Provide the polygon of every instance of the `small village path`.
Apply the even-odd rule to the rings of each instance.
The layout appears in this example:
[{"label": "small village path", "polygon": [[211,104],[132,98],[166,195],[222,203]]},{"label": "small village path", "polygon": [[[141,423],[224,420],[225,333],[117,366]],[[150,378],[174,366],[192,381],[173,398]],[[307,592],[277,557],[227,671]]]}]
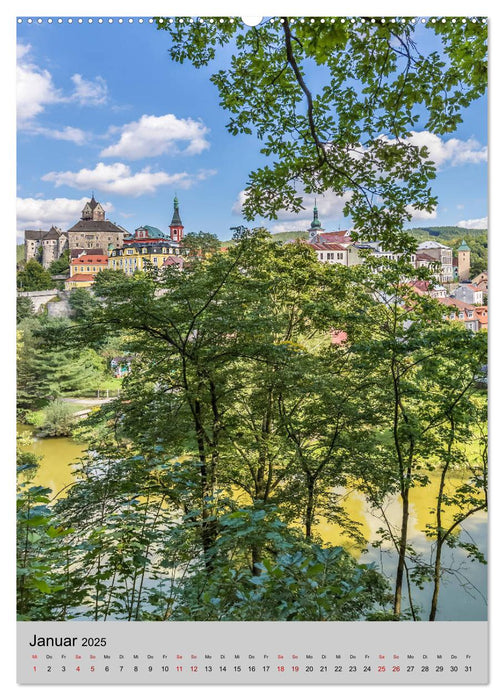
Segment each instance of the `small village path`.
[{"label": "small village path", "polygon": [[116,397],[100,398],[87,398],[71,397],[61,398],[61,402],[72,404],[76,404],[88,406],[93,407],[91,406],[101,405],[108,402],[112,401]]}]

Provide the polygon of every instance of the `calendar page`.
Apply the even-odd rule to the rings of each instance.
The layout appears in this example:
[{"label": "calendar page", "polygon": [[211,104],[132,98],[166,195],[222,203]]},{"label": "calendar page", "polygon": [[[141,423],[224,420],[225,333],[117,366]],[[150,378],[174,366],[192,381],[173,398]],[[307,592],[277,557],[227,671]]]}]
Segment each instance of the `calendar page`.
[{"label": "calendar page", "polygon": [[482,684],[488,683],[487,516],[488,237],[487,196],[487,19],[479,16],[21,16],[17,18],[17,243],[16,278],[17,394],[17,675],[19,684]]}]

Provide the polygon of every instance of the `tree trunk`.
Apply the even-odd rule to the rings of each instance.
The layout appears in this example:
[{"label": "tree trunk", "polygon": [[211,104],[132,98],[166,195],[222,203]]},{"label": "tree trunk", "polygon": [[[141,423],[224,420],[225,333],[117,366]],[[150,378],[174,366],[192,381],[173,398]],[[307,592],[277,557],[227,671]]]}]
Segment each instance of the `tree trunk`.
[{"label": "tree trunk", "polygon": [[401,532],[398,550],[398,562],[396,576],[396,581],[394,599],[394,615],[400,615],[401,611],[402,587],[406,560],[407,538],[409,514],[409,487],[402,494],[402,513]]},{"label": "tree trunk", "polygon": [[314,516],[315,506],[314,489],[315,485],[315,481],[312,477],[308,475],[307,478],[307,488],[308,492],[307,503],[305,511],[305,536],[308,541],[311,541],[312,537],[312,529]]}]

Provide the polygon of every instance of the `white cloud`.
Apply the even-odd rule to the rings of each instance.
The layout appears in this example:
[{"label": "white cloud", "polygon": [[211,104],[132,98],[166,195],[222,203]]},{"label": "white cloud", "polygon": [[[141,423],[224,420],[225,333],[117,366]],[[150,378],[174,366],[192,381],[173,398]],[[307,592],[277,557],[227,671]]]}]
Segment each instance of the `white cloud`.
[{"label": "white cloud", "polygon": [[106,82],[102,77],[97,76],[92,80],[86,80],[79,74],[74,74],[71,78],[74,84],[75,88],[70,99],[78,101],[81,105],[96,105],[105,103],[107,101],[108,91]]},{"label": "white cloud", "polygon": [[407,212],[412,215],[412,220],[420,220],[437,219],[437,207],[435,207],[433,211],[429,212],[430,211],[419,209],[415,209],[413,206],[409,205],[405,208]]},{"label": "white cloud", "polygon": [[72,75],[74,90],[70,94],[66,94],[54,84],[53,78],[50,72],[36,65],[31,57],[31,44],[17,44],[17,64],[16,83],[18,128],[33,134],[38,134],[57,139],[69,140],[80,145],[86,140],[83,130],[73,127],[67,126],[60,128],[49,128],[41,126],[37,121],[48,105],[77,102],[82,105],[96,106],[105,102],[107,98],[107,86],[103,78],[98,76],[91,81],[85,79],[79,74]]},{"label": "white cloud", "polygon": [[462,220],[455,224],[459,227],[473,229],[488,229],[488,217],[481,217],[483,218],[475,219]]},{"label": "white cloud", "polygon": [[[52,199],[32,198],[24,198],[18,197],[16,201],[18,236],[23,237],[24,229],[38,229],[47,230],[50,226],[55,225],[65,230],[79,219],[83,208],[89,197],[84,197],[79,199],[57,198]],[[109,202],[101,203],[105,210],[109,212],[113,210],[113,205]]]},{"label": "white cloud", "polygon": [[216,173],[216,171],[200,171],[193,175],[185,172],[169,174],[163,171],[153,172],[147,167],[135,173],[125,164],[118,162],[111,164],[99,162],[93,170],[84,168],[77,172],[68,171],[50,172],[42,176],[42,180],[54,183],[56,187],[64,185],[87,190],[96,189],[100,191],[136,197],[148,193],[154,193],[158,187],[165,185],[176,185],[183,189],[187,189],[197,182],[206,178]]},{"label": "white cloud", "polygon": [[472,138],[465,141],[455,138],[451,138],[444,142],[439,136],[426,131],[420,132],[413,132],[408,140],[413,144],[418,147],[426,146],[429,151],[429,159],[433,161],[437,167],[446,166],[444,167],[463,165],[469,163],[477,163],[486,162],[488,156],[487,147],[480,144],[476,139]]},{"label": "white cloud", "polygon": [[74,142],[78,145],[81,145],[87,141],[87,135],[83,130],[76,128],[67,126],[62,129],[53,129],[37,126],[26,129],[29,133],[39,134],[58,140],[62,140]]},{"label": "white cloud", "polygon": [[45,109],[46,105],[61,101],[62,97],[61,92],[57,90],[53,83],[51,74],[46,70],[38,67],[27,58],[31,50],[31,45],[18,44],[17,49],[18,62],[16,72],[17,114],[20,127],[30,122]]},{"label": "white cloud", "polygon": [[100,153],[104,157],[121,157],[131,160],[173,153],[180,153],[179,143],[187,144],[182,153],[186,155],[196,155],[209,148],[210,144],[206,138],[209,130],[202,122],[191,119],[179,119],[173,114],[167,114],[162,116],[144,115],[137,121],[129,123],[113,131],[120,131],[121,135],[117,143],[107,147]]},{"label": "white cloud", "polygon": [[306,231],[310,226],[312,219],[299,219],[299,220],[290,222],[286,221],[267,226],[271,233],[281,233],[291,231]]}]

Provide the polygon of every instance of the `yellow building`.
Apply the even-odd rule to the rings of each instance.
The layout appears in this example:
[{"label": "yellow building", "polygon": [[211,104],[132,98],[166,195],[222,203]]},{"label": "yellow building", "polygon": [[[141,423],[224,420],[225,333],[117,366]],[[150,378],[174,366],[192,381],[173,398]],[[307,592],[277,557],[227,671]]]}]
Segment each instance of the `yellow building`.
[{"label": "yellow building", "polygon": [[109,251],[108,262],[108,269],[120,270],[131,276],[137,270],[143,270],[149,265],[158,268],[171,265],[176,265],[183,268],[183,259],[180,254],[182,248],[169,239],[165,241],[154,244],[133,242],[125,245],[122,249],[117,248]]},{"label": "yellow building", "polygon": [[73,275],[65,281],[65,289],[70,290],[78,288],[85,288],[90,287],[94,284],[95,275],[89,274],[77,274]]},{"label": "yellow building", "polygon": [[68,290],[92,286],[95,276],[101,270],[108,269],[108,256],[104,255],[81,255],[80,257],[72,259],[70,263],[70,276],[65,282],[65,289]]}]

